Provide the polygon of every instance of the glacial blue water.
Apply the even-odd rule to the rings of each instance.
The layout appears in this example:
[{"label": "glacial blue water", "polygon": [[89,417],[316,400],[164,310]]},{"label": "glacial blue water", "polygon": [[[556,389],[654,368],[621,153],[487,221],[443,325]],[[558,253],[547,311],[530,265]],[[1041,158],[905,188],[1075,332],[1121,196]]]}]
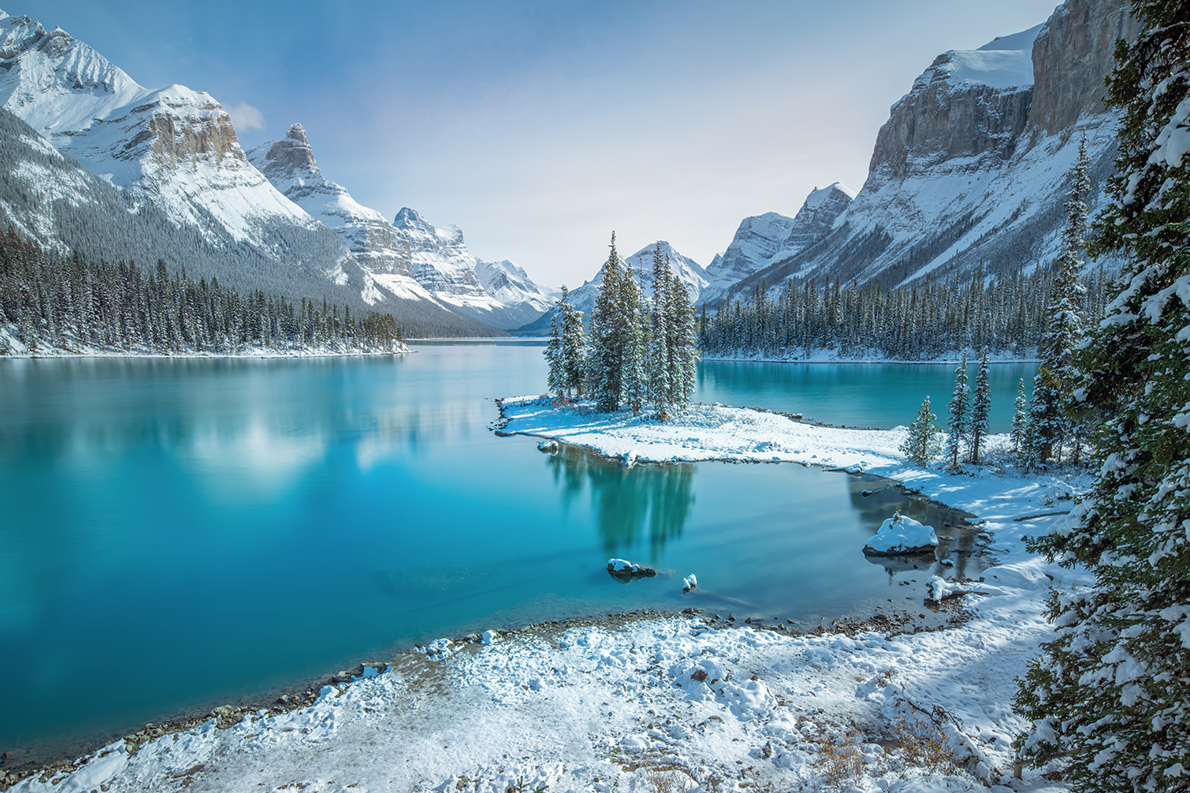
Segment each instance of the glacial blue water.
[{"label": "glacial blue water", "polygon": [[[629,470],[574,448],[553,456],[537,452],[534,438],[494,436],[495,396],[542,392],[546,376],[539,342],[495,343],[423,343],[404,356],[291,360],[96,359],[0,361],[0,681],[0,749],[95,745],[153,721],[226,703],[266,701],[278,691],[437,637],[605,612],[697,605],[716,612],[791,618],[808,628],[842,615],[920,606],[928,570],[869,562],[862,543],[895,508],[938,526],[943,516],[892,488],[862,497],[882,483],[794,465],[640,465]],[[928,388],[942,413],[952,368],[898,366],[703,364],[697,399],[796,411],[830,423],[887,426],[909,421]],[[658,578],[618,584],[602,569],[610,556],[626,557],[663,570]],[[1000,415],[1015,394],[1016,370],[996,381]],[[681,595],[681,576],[694,572],[703,588],[694,596]]]}]

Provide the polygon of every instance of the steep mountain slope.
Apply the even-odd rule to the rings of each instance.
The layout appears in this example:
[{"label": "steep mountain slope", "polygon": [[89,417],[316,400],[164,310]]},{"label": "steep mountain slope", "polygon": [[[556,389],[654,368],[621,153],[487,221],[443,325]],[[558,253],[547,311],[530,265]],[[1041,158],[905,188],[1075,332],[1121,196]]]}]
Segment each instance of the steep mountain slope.
[{"label": "steep mountain slope", "polygon": [[[482,263],[467,249],[462,232],[457,226],[435,227],[411,208],[402,208],[393,221],[393,226],[409,243],[414,279],[438,300],[460,312],[502,329],[512,329],[539,317],[552,303],[549,293],[532,282],[524,271],[510,262]],[[482,270],[485,275],[484,282],[478,273]]]},{"label": "steep mountain slope", "polygon": [[1111,69],[1114,40],[1134,36],[1137,28],[1121,0],[1067,0],[1041,27],[995,40],[977,50],[944,52],[915,82],[911,92],[895,104],[878,135],[865,185],[828,235],[793,256],[783,257],[724,292],[727,297],[743,294],[763,282],[776,291],[789,277],[866,282],[874,279],[893,287],[933,274],[995,275],[1049,263],[1058,253],[1068,175],[1083,134],[1092,158],[1092,209],[1102,201],[1102,185],[1113,164],[1117,118],[1102,108],[1103,78]]},{"label": "steep mountain slope", "polygon": [[731,243],[723,254],[717,256],[707,268],[709,283],[699,297],[700,302],[712,304],[736,283],[775,262],[795,255],[824,237],[830,232],[836,219],[848,208],[855,196],[855,192],[840,183],[834,183],[825,188],[813,190],[793,219],[774,212],[747,218],[742,221]]},{"label": "steep mountain slope", "polygon": [[[709,282],[708,272],[693,260],[678,252],[665,240],[640,250],[623,260],[632,267],[643,295],[650,300],[653,295],[653,264],[655,248],[659,245],[663,256],[668,255],[672,273],[678,277],[685,286],[692,302],[697,302]],[[568,302],[589,317],[602,286],[602,264],[594,278],[569,292]],[[534,322],[516,329],[521,333],[548,333],[553,312],[552,309]],[[550,300],[551,308],[554,301]]]}]

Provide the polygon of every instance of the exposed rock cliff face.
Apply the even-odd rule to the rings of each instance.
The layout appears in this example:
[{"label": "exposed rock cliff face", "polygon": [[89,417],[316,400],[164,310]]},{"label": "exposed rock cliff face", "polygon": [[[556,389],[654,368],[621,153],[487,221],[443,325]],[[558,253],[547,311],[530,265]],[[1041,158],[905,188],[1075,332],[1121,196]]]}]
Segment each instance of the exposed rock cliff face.
[{"label": "exposed rock cliff face", "polygon": [[1011,158],[1029,117],[1032,95],[1032,71],[1028,47],[1042,25],[1024,33],[991,42],[980,50],[944,53],[916,80],[911,92],[893,106],[889,120],[879,131],[870,166],[870,173],[883,172],[889,176],[905,176],[912,168],[927,168],[955,158],[978,158],[985,155],[1002,160]]},{"label": "exposed rock cliff face", "polygon": [[915,82],[910,92],[894,105],[877,138],[866,184],[829,233],[795,254],[774,256],[773,263],[726,290],[726,296],[745,294],[763,281],[771,290],[781,289],[788,278],[869,282],[875,279],[893,287],[931,274],[968,276],[978,269],[989,276],[1048,264],[1058,255],[1068,177],[1082,135],[1092,158],[1092,211],[1103,202],[1103,185],[1112,168],[1118,118],[1101,105],[1103,79],[1113,66],[1115,39],[1134,36],[1138,27],[1127,17],[1125,0],[1067,0],[1043,26],[995,40],[975,51],[951,51],[938,57]]},{"label": "exposed rock cliff face", "polygon": [[1103,79],[1114,67],[1114,49],[1116,40],[1134,40],[1139,31],[1138,23],[1128,13],[1126,4],[1109,0],[1067,0],[1051,17],[1036,40],[1032,52],[1035,79],[1033,106],[1029,121],[1030,130],[1047,135],[1059,134],[1072,128],[1082,116],[1104,113],[1102,101],[1106,93]]}]

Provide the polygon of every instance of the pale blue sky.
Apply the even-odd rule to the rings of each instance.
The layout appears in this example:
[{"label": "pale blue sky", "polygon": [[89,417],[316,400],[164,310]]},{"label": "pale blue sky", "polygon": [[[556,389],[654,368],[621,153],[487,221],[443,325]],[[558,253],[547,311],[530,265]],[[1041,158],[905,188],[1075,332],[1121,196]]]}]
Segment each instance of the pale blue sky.
[{"label": "pale blue sky", "polygon": [[238,127],[245,148],[282,136],[294,121],[304,124],[323,173],[390,218],[408,205],[437,225],[458,224],[471,250],[483,260],[512,259],[542,284],[575,286],[594,274],[614,228],[625,254],[663,238],[704,266],[727,246],[743,217],[773,211],[794,215],[810,189],[840,180],[857,191],[863,184],[877,131],[894,103],[935,56],[949,49],[972,48],[1045,21],[1057,0],[856,0],[852,2],[563,2],[405,2],[362,0],[271,2],[104,0],[33,0],[1,6],[10,14],[26,14],[86,41],[148,88],[178,83],[209,92],[230,110],[243,104],[259,110],[262,128]]}]

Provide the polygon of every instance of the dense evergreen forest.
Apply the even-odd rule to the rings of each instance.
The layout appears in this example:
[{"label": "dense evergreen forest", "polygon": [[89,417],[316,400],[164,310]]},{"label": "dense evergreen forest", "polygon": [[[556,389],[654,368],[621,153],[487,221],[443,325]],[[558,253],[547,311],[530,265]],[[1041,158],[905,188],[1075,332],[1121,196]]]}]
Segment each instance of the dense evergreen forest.
[{"label": "dense evergreen forest", "polygon": [[91,262],[80,257],[62,258],[20,238],[12,231],[0,238],[0,355],[19,353],[149,353],[153,354],[342,353],[399,352],[405,350],[403,330],[389,314],[372,313],[354,317],[348,306],[317,304],[304,298],[297,304],[258,290],[242,296],[235,288],[221,285],[216,278],[193,281],[183,270],[171,274],[160,260],[154,272],[146,272],[134,263]]},{"label": "dense evergreen forest", "polygon": [[[930,360],[964,349],[988,349],[992,355],[1033,357],[1045,330],[1047,308],[1055,277],[1054,268],[1037,268],[1034,272],[990,281],[978,272],[968,280],[926,278],[921,284],[891,289],[874,282],[863,285],[820,284],[811,279],[796,286],[791,280],[775,300],[761,284],[748,299],[733,302],[708,315],[704,306],[698,342],[704,357],[758,356],[789,359],[808,358],[819,352],[833,353],[842,358],[879,357],[901,360]],[[1102,317],[1111,282],[1100,268],[1084,276],[1080,312],[1090,327]]]}]

